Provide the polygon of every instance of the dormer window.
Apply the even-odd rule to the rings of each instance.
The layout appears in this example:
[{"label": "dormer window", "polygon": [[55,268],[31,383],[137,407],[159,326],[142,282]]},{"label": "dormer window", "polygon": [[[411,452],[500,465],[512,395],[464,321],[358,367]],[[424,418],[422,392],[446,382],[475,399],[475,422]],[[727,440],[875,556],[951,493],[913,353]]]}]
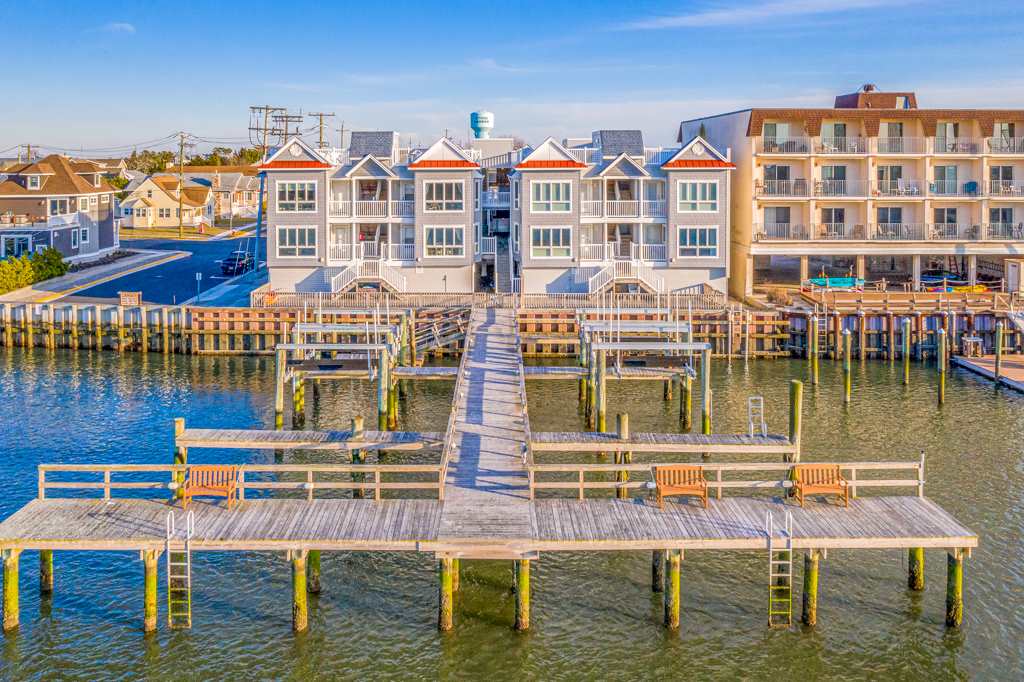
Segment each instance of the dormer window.
[{"label": "dormer window", "polygon": [[37,175],[31,175],[27,177],[27,188],[31,190],[40,188],[40,177]]},{"label": "dormer window", "polygon": [[96,188],[100,187],[100,175],[98,174],[94,174],[93,179],[93,184]]}]

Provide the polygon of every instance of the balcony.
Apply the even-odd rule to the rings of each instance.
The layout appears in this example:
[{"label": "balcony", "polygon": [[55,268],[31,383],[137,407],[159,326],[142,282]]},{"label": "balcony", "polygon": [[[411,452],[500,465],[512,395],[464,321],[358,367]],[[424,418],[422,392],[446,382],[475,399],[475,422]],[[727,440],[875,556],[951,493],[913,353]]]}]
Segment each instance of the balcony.
[{"label": "balcony", "polygon": [[583,200],[581,203],[581,213],[582,217],[586,217],[597,218],[602,217],[602,201],[598,200]]},{"label": "balcony", "polygon": [[897,197],[923,197],[924,193],[921,182],[914,180],[910,180],[902,179],[876,181],[873,186],[873,194],[878,196]]},{"label": "balcony", "polygon": [[871,238],[874,240],[889,241],[911,241],[924,239],[925,233],[925,226],[921,224],[897,223],[881,223],[873,225]]},{"label": "balcony", "polygon": [[824,179],[822,180],[816,180],[814,184],[814,196],[819,197],[863,197],[867,196],[868,188],[868,182],[860,180],[850,180]]},{"label": "balcony", "polygon": [[649,244],[632,244],[632,259],[645,262],[663,262],[667,261],[667,245],[663,243],[653,243]]},{"label": "balcony", "polygon": [[328,204],[328,213],[329,217],[336,217],[347,218],[352,216],[352,209],[351,202],[347,200],[331,200]]},{"label": "balcony", "polygon": [[415,244],[390,244],[388,250],[389,260],[396,261],[411,261],[415,260]]},{"label": "balcony", "polygon": [[388,202],[385,200],[355,200],[355,217],[380,218],[385,218],[388,214]]},{"label": "balcony", "polygon": [[863,225],[856,225],[848,223],[820,223],[812,225],[812,232],[814,239],[827,240],[861,240],[866,239],[865,229]]},{"label": "balcony", "polygon": [[933,154],[957,154],[976,155],[981,153],[982,146],[980,140],[976,138],[960,137],[937,137],[933,139]]},{"label": "balcony", "polygon": [[756,153],[765,154],[783,155],[790,154],[808,154],[810,150],[809,138],[805,137],[770,137],[762,136],[758,142]]},{"label": "balcony", "polygon": [[867,139],[860,137],[820,137],[815,145],[815,149],[816,153],[824,155],[835,154],[865,154],[867,151]]},{"label": "balcony", "polygon": [[992,181],[988,183],[988,193],[993,196],[1012,197],[1024,197],[1024,184],[1015,183],[1011,180],[1003,181]]},{"label": "balcony", "polygon": [[493,236],[489,236],[483,237],[477,243],[477,255],[495,257],[497,252],[497,239]]},{"label": "balcony", "polygon": [[600,150],[592,147],[574,147],[566,149],[577,162],[587,164],[600,162]]},{"label": "balcony", "polygon": [[778,240],[782,241],[797,240],[805,240],[809,238],[807,227],[801,224],[783,223],[765,223],[761,224],[754,224],[754,241],[767,241]]},{"label": "balcony", "polygon": [[925,154],[927,149],[926,138],[916,137],[877,137],[877,154],[904,154],[921,155]]},{"label": "balcony", "polygon": [[508,208],[510,204],[510,190],[489,189],[482,194],[482,205],[484,209],[503,208]]},{"label": "balcony", "polygon": [[991,240],[1005,240],[1024,241],[1024,224],[1020,223],[991,223],[984,226],[984,238]]},{"label": "balcony", "polygon": [[605,209],[608,217],[613,218],[628,218],[639,217],[639,201],[633,200],[614,200],[605,202]]},{"label": "balcony", "polygon": [[980,190],[979,183],[975,181],[971,181],[960,183],[956,181],[947,180],[945,181],[936,181],[929,184],[929,194],[933,196],[946,197],[978,197]]},{"label": "balcony", "polygon": [[391,202],[391,215],[394,217],[414,217],[414,206],[415,202],[412,200],[396,200]]},{"label": "balcony", "polygon": [[986,144],[988,152],[994,154],[1024,154],[1024,137],[990,137],[986,139]]},{"label": "balcony", "polygon": [[579,248],[579,258],[581,262],[607,262],[615,260],[632,260],[642,262],[667,262],[668,254],[667,245],[663,243],[635,244],[630,244],[628,253],[624,244],[620,245],[614,242],[600,243],[581,244]]},{"label": "balcony", "polygon": [[808,190],[808,182],[804,179],[796,179],[794,180],[767,180],[755,182],[755,191],[758,196],[775,197],[807,197],[809,193]]},{"label": "balcony", "polygon": [[385,242],[364,241],[356,244],[331,244],[328,248],[328,255],[329,261],[339,261],[343,262],[369,260],[411,261],[415,259],[415,244],[389,244]]},{"label": "balcony", "polygon": [[645,217],[666,217],[666,200],[646,200],[641,202],[642,215]]},{"label": "balcony", "polygon": [[599,200],[582,200],[581,205],[581,216],[585,218],[599,218],[603,217],[614,218],[662,218],[666,216],[667,205],[665,200],[610,200],[606,202]]},{"label": "balcony", "polygon": [[981,238],[981,231],[980,226],[976,225],[945,223],[934,223],[926,225],[927,240],[950,241],[975,241]]}]

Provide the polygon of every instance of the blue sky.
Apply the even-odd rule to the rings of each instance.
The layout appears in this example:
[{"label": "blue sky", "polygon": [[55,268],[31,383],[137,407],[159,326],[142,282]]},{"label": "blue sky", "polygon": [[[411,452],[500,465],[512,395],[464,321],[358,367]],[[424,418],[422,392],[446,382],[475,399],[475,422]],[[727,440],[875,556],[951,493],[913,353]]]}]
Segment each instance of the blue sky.
[{"label": "blue sky", "polygon": [[753,106],[821,106],[869,81],[884,89],[915,89],[921,106],[1023,108],[1024,15],[1015,1],[983,0],[974,2],[851,0],[706,0],[683,2],[373,2],[316,5],[298,2],[106,2],[97,3],[12,2],[0,7],[0,21],[8,37],[18,37],[0,81],[7,96],[0,110],[0,151],[23,142],[54,148],[112,149],[185,130],[211,140],[245,140],[249,104],[267,103],[305,111],[335,111],[347,129],[395,129],[421,143],[448,130],[464,135],[470,110],[485,107],[496,114],[496,134],[517,134],[534,143],[547,136],[584,135],[601,127],[640,127],[649,144],[670,144],[680,119]]}]

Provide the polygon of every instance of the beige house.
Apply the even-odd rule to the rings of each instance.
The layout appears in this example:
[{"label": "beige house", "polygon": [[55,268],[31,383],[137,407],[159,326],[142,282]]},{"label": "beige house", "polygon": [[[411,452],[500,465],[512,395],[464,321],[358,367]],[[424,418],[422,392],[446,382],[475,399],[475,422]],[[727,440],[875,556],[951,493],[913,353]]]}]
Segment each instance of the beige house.
[{"label": "beige house", "polygon": [[208,187],[198,186],[186,186],[181,189],[177,177],[167,176],[150,176],[137,186],[121,204],[122,227],[136,229],[177,227],[179,223],[179,205],[184,225],[194,227],[211,224],[214,212],[214,199],[212,190]]}]

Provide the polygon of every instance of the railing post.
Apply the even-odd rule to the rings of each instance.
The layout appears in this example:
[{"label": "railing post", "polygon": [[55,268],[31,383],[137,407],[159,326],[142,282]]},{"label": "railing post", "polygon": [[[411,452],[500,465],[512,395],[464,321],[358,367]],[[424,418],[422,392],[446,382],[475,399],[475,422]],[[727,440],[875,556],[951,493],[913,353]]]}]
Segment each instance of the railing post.
[{"label": "railing post", "polygon": [[790,385],[790,399],[789,438],[790,442],[795,448],[791,456],[791,462],[800,462],[801,451],[802,407],[803,383],[798,380],[791,380]]},{"label": "railing post", "polygon": [[[178,445],[178,441],[185,431],[185,422],[184,418],[174,418],[174,434],[175,446],[173,462],[175,465],[183,467],[187,465],[187,447]],[[185,471],[174,471],[173,478],[176,485],[174,497],[178,499],[182,498],[184,494],[184,489]]]}]

